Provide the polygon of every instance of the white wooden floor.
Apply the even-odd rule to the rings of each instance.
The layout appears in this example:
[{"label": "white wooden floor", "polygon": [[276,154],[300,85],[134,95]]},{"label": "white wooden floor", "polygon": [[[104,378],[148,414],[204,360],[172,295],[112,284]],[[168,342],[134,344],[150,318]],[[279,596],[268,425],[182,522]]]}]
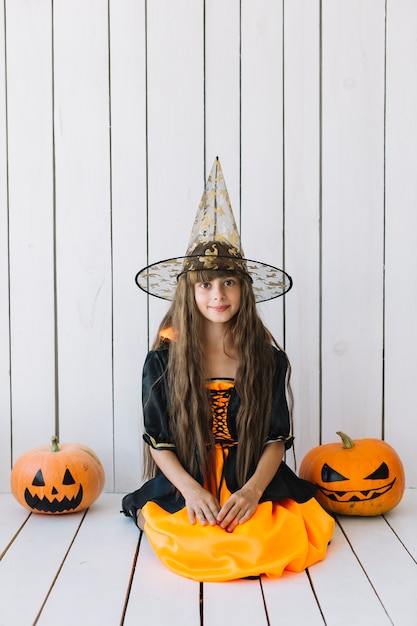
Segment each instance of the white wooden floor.
[{"label": "white wooden floor", "polygon": [[243,626],[281,625],[376,626],[417,626],[417,490],[408,488],[399,506],[382,518],[338,518],[335,534],[325,561],[300,574],[286,574],[280,579],[245,580],[226,583],[198,583],[178,577],[164,568],[153,555],[145,537],[140,534],[132,522],[119,513],[121,496],[117,494],[103,494],[87,512],[58,516],[29,515],[10,495],[0,494],[0,626],[7,626],[85,626],[126,625],[217,626],[228,624]]}]

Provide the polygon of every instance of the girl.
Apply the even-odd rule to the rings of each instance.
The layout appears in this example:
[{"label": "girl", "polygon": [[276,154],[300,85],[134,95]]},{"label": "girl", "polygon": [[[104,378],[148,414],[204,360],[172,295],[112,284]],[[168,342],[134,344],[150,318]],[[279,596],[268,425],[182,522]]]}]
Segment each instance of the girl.
[{"label": "girl", "polygon": [[[145,532],[152,547],[162,562],[174,572],[199,581],[220,581],[259,575],[280,576],[284,569],[300,571],[323,558],[333,531],[334,521],[314,499],[315,486],[298,478],[283,461],[285,450],[292,446],[291,423],[287,400],[291,398],[288,360],[264,326],[256,310],[256,292],[259,300],[266,291],[283,293],[291,287],[291,278],[280,270],[245,259],[236,238],[237,231],[218,161],[216,161],[203,196],[186,256],[162,262],[140,272],[137,279],[139,285],[154,296],[159,288],[166,289],[166,284],[154,281],[161,269],[181,265],[171,306],[160,326],[157,338],[145,361],[142,392],[147,456],[146,473],[148,480],[141,488],[123,498],[123,509]],[[254,275],[263,284],[254,286]],[[266,276],[259,277],[261,267]]]}]

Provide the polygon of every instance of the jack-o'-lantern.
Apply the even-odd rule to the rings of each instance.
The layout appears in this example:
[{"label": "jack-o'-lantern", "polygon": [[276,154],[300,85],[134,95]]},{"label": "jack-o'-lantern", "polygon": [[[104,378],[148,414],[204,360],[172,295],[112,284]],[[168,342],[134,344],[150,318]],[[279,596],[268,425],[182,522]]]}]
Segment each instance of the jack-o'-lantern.
[{"label": "jack-o'-lantern", "polygon": [[18,502],[31,511],[47,514],[62,514],[80,511],[89,507],[98,497],[103,490],[105,477],[103,468],[96,454],[89,447],[79,444],[58,444],[57,437],[52,437],[52,446],[43,446],[24,453],[16,462],[13,467],[10,480],[12,492]]},{"label": "jack-o'-lantern", "polygon": [[342,442],[326,444],[314,448],[307,453],[300,466],[300,477],[309,480],[318,486],[316,497],[325,509],[333,513],[347,515],[372,516],[385,513],[395,507],[400,501],[404,493],[405,477],[403,466],[399,456],[391,446],[382,440],[372,438],[353,440],[345,434],[339,431]]}]

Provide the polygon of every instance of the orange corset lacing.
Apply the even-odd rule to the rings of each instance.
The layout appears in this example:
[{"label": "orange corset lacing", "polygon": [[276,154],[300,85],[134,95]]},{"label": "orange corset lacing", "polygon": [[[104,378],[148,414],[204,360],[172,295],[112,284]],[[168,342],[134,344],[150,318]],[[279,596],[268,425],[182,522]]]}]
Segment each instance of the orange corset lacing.
[{"label": "orange corset lacing", "polygon": [[232,445],[237,443],[233,438],[228,428],[227,421],[227,411],[230,399],[231,391],[234,386],[234,381],[230,379],[213,379],[207,382],[207,386],[210,392],[212,415],[212,431],[216,443]]}]

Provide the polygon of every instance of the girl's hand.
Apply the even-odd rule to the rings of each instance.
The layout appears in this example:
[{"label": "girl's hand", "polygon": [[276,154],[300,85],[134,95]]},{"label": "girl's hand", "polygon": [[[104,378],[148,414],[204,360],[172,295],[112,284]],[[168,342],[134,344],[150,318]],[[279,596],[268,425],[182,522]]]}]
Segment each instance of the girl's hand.
[{"label": "girl's hand", "polygon": [[218,502],[210,492],[197,483],[183,494],[186,502],[186,506],[190,523],[195,525],[196,519],[204,526],[208,524],[214,527],[217,523],[217,517],[220,507]]},{"label": "girl's hand", "polygon": [[154,461],[171,483],[178,489],[185,499],[189,520],[191,524],[195,524],[197,519],[203,525],[216,525],[216,518],[220,508],[218,501],[214,498],[210,492],[205,489],[184,469],[175,453],[170,450],[156,450],[151,447],[150,451]]},{"label": "girl's hand", "polygon": [[228,532],[232,532],[240,524],[242,524],[250,519],[256,511],[262,492],[253,488],[247,484],[230,496],[220,510],[217,516],[217,523]]},{"label": "girl's hand", "polygon": [[276,473],[282,460],[285,448],[281,441],[274,441],[266,445],[259,461],[255,472],[252,476],[241,489],[232,494],[219,511],[217,518],[217,523],[228,532],[233,532],[237,525],[244,523],[252,517],[256,510],[260,499],[266,488]]}]

